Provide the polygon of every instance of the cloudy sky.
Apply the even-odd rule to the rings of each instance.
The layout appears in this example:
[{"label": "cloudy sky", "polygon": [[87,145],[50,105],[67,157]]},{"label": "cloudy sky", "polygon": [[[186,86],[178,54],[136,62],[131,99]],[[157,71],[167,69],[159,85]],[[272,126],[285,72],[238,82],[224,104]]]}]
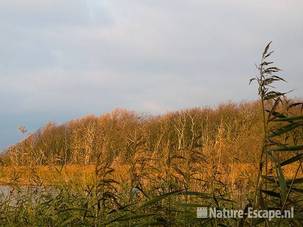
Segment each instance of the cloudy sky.
[{"label": "cloudy sky", "polygon": [[258,63],[260,54],[266,42],[272,40],[275,51],[274,59],[284,70],[290,88],[296,89],[292,95],[298,97],[303,97],[303,68],[302,64],[303,46],[303,0],[297,0],[159,0],[1,0],[0,5],[0,131],[0,149],[21,139],[17,127],[24,124],[31,132],[49,121],[62,122],[87,114],[99,114],[110,111],[117,107],[156,114],[178,109],[199,106],[213,106],[222,102],[251,100],[256,98],[255,86],[248,86],[248,80],[255,72],[254,64]]}]

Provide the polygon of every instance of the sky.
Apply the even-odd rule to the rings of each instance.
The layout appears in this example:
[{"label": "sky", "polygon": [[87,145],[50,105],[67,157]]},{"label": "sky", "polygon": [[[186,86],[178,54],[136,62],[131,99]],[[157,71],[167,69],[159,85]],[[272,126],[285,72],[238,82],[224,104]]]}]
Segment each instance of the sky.
[{"label": "sky", "polygon": [[293,89],[292,97],[303,97],[303,68],[302,64],[303,44],[303,0],[297,0],[168,0],[1,0],[0,7],[0,150],[16,142],[23,137],[17,129],[21,125],[27,127],[31,133],[50,121],[60,123],[88,114],[99,115],[117,108],[124,108],[142,113],[158,114],[179,109],[202,106],[212,106],[229,101],[239,102],[257,99],[256,86],[248,85],[249,78],[256,74],[255,64],[259,62],[261,52],[268,41],[273,41],[274,54],[273,59],[283,70],[283,75],[287,80],[287,89]]}]

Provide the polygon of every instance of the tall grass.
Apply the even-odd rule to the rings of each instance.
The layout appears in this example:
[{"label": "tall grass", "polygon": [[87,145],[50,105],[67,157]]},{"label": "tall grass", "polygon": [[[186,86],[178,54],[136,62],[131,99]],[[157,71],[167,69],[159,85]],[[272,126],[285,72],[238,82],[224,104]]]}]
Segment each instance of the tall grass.
[{"label": "tall grass", "polygon": [[[258,67],[259,75],[251,79],[250,82],[257,81],[258,85],[258,92],[260,97],[260,101],[262,109],[264,138],[260,156],[258,177],[256,187],[254,206],[260,209],[275,209],[284,210],[293,207],[296,211],[297,218],[301,217],[303,192],[302,187],[303,178],[299,178],[299,172],[303,172],[302,163],[303,145],[302,140],[303,116],[301,107],[301,112],[292,112],[293,108],[299,106],[303,107],[303,103],[293,102],[287,99],[286,92],[278,91],[272,84],[276,82],[286,82],[285,79],[278,75],[281,69],[273,65],[275,63],[269,60],[273,52],[270,49],[271,42],[266,47],[262,55],[261,63]],[[296,170],[292,177],[287,179],[285,173],[285,168],[289,165],[296,164]],[[280,220],[271,224],[266,219],[266,226],[280,225],[283,222]],[[289,220],[290,224],[299,226],[301,222],[297,219]]]}]

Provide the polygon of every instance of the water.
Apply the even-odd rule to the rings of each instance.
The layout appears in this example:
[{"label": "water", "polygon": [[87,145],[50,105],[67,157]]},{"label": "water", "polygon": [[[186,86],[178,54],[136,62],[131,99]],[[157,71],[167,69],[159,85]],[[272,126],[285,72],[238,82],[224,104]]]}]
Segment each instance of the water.
[{"label": "water", "polygon": [[12,187],[11,187],[7,185],[0,185],[0,196],[4,197],[8,197],[9,196],[11,191],[12,191]]},{"label": "water", "polygon": [[56,190],[52,187],[30,186],[25,186],[13,187],[9,185],[0,185],[0,202],[3,201],[8,201],[10,205],[11,205],[15,206],[19,199],[23,200],[29,200],[35,203],[41,199],[41,195],[47,195],[53,197],[57,195],[58,191]]}]

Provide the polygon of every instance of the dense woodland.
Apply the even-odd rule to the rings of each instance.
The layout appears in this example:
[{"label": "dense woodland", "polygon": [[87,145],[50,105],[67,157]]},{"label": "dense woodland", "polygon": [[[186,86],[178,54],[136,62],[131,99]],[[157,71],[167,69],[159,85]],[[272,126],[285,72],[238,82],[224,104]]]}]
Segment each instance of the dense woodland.
[{"label": "dense woodland", "polygon": [[25,165],[33,164],[37,165],[56,164],[95,164],[99,157],[106,156],[113,158],[119,157],[125,162],[130,161],[135,154],[139,152],[149,155],[163,155],[166,149],[170,150],[173,155],[183,155],[187,153],[198,155],[206,162],[208,156],[220,155],[221,162],[252,162],[256,161],[262,135],[260,109],[256,101],[239,104],[230,103],[221,105],[216,108],[197,108],[173,112],[157,116],[150,116],[121,109],[99,116],[87,116],[59,125],[52,123],[47,124],[36,132],[29,135],[21,142],[9,148],[7,152],[12,164]]}]

